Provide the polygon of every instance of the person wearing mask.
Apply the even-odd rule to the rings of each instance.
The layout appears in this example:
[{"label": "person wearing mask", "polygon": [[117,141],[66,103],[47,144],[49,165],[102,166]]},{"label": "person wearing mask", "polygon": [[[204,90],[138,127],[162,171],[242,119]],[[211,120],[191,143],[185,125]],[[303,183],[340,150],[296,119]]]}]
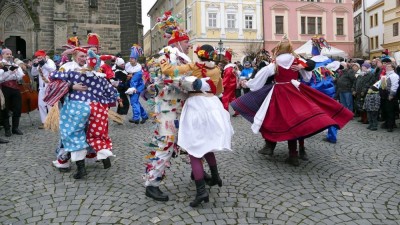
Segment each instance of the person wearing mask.
[{"label": "person wearing mask", "polygon": [[209,194],[205,187],[204,170],[202,160],[203,156],[210,168],[212,177],[208,185],[213,186],[215,185],[222,186],[222,181],[219,175],[216,158],[213,152],[226,151],[231,151],[231,138],[233,134],[233,128],[230,122],[230,118],[229,114],[224,108],[217,96],[223,91],[222,82],[220,71],[213,61],[216,52],[212,46],[206,44],[196,48],[195,53],[201,61],[179,66],[174,66],[168,63],[165,57],[160,59],[162,72],[171,76],[177,71],[181,75],[192,71],[191,76],[201,81],[201,89],[196,89],[191,86],[182,86],[189,92],[189,96],[184,105],[180,120],[178,145],[188,152],[196,186],[196,195],[194,200],[190,204],[191,207],[196,207],[203,202],[209,202]]},{"label": "person wearing mask", "polygon": [[128,74],[125,70],[125,62],[122,58],[118,58],[115,60],[114,71],[115,75],[115,79],[114,80],[118,82],[117,87],[118,92],[120,96],[121,102],[121,104],[118,104],[117,113],[121,115],[127,115],[127,114],[129,110],[129,101],[128,97],[125,93],[129,87]]},{"label": "person wearing mask", "polygon": [[44,123],[46,119],[48,113],[50,109],[50,106],[46,104],[43,100],[45,96],[47,87],[49,82],[50,82],[49,77],[52,72],[56,71],[56,66],[54,62],[54,61],[47,57],[47,53],[43,50],[39,50],[35,52],[34,56],[36,57],[33,61],[33,66],[31,72],[34,76],[38,76],[39,86],[38,105],[41,122],[42,124],[37,128],[42,129],[44,129]]},{"label": "person wearing mask", "polygon": [[142,67],[140,63],[138,63],[138,58],[144,53],[141,47],[135,44],[131,48],[131,53],[129,62],[125,66],[125,70],[129,75],[127,76],[132,76],[129,87],[125,93],[130,95],[130,103],[132,107],[133,115],[129,122],[137,124],[141,123],[142,124],[148,120],[148,116],[145,110],[142,106],[139,100],[140,94],[145,90],[145,85],[143,79],[143,74]]}]

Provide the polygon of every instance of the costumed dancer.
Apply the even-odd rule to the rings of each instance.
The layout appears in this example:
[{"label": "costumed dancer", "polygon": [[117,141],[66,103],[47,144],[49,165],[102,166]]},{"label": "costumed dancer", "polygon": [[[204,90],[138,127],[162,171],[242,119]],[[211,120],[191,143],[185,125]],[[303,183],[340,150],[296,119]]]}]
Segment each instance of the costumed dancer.
[{"label": "costumed dancer", "polygon": [[[182,74],[176,72],[172,75],[164,73],[158,73],[154,80],[154,85],[149,85],[150,92],[155,92],[154,98],[154,102],[149,101],[154,108],[154,110],[150,117],[154,118],[155,128],[151,143],[148,144],[150,153],[145,157],[148,161],[146,165],[144,177],[146,189],[146,196],[150,197],[158,201],[169,201],[168,195],[162,192],[159,187],[165,176],[165,169],[170,166],[170,160],[173,155],[178,156],[180,152],[177,145],[179,122],[179,116],[186,96],[180,89],[179,84]],[[186,55],[190,49],[189,38],[186,32],[179,29],[179,18],[171,15],[171,12],[165,12],[164,15],[157,20],[160,28],[165,32],[164,37],[169,39],[168,44],[169,46],[161,50],[161,54],[165,55],[169,63],[173,65],[183,65],[191,62],[190,58]]]},{"label": "costumed dancer", "polygon": [[[63,107],[64,99],[67,95],[67,92],[78,91],[87,91],[87,87],[81,82],[70,86],[68,82],[64,82],[60,80],[50,82],[50,83],[46,91],[46,95],[44,101],[51,106],[57,105],[55,107],[61,108]],[[64,72],[73,71],[78,72],[82,70],[85,66],[87,58],[87,54],[82,51],[76,50],[79,45],[79,41],[76,37],[72,37],[68,39],[68,44],[63,46],[66,50],[62,53],[62,57],[68,59],[68,55],[72,54],[71,61],[65,61],[59,69],[60,72]],[[59,144],[55,151],[56,155],[56,160],[51,163],[62,172],[66,172],[70,171],[71,167],[70,162],[70,152],[65,151],[60,134]],[[90,149],[86,157],[89,158],[94,158],[96,155],[94,150]]]},{"label": "costumed dancer", "polygon": [[49,78],[50,74],[56,70],[56,66],[54,62],[49,58],[47,56],[46,52],[43,50],[37,50],[34,55],[37,58],[33,60],[33,64],[31,72],[33,76],[38,76],[39,86],[38,105],[40,116],[40,117],[42,124],[37,128],[42,129],[44,129],[44,123],[46,119],[48,113],[51,107],[42,100],[45,96],[47,86],[50,81]]},{"label": "costumed dancer", "polygon": [[[223,87],[224,89],[222,99],[222,103],[225,109],[229,112],[229,104],[236,99],[236,95],[235,93],[238,82],[238,76],[240,76],[240,72],[236,64],[232,63],[231,62],[232,53],[228,50],[226,50],[225,58],[230,62],[223,69]],[[239,115],[236,111],[234,115]]]},{"label": "costumed dancer", "polygon": [[[16,65],[13,61],[12,51],[6,48],[2,50],[2,59],[1,61],[3,65],[2,69],[0,73],[0,83],[4,97],[5,101],[5,108],[1,112],[2,119],[6,137],[10,137],[12,134],[23,135],[22,131],[19,128],[22,104],[22,98],[19,87],[19,84],[22,80],[24,73],[22,69]],[[9,111],[12,111],[12,126],[10,126],[9,119]]]},{"label": "costumed dancer", "polygon": [[143,75],[142,66],[138,62],[138,58],[143,55],[143,51],[141,47],[135,44],[131,48],[130,61],[126,63],[125,68],[126,72],[131,75],[130,83],[129,87],[125,93],[130,95],[130,103],[132,107],[133,115],[132,119],[129,119],[129,122],[137,124],[141,123],[142,124],[146,122],[148,118],[148,116],[145,110],[142,106],[139,100],[140,94],[145,90],[145,86],[142,75]]},{"label": "costumed dancer", "polygon": [[[266,87],[264,85],[269,77],[275,75],[273,84],[269,92],[265,91],[268,95],[263,99],[263,103],[254,116],[251,128],[254,133],[260,132],[265,140],[272,142],[288,141],[289,155],[286,162],[295,166],[299,165],[298,159],[297,140],[306,138],[322,131],[331,126],[335,126],[341,128],[353,117],[352,113],[334,100],[314,89],[298,81],[299,73],[290,68],[299,64],[306,64],[297,58],[293,51],[293,47],[286,37],[272,50],[274,62],[263,68],[258,72],[254,78],[243,82],[243,85],[248,87],[253,91],[246,95],[253,95],[256,99],[264,96],[258,95],[256,91]],[[240,111],[253,108],[239,100],[235,107]],[[311,77],[307,75],[310,73],[302,73],[304,81],[309,81]]]},{"label": "costumed dancer", "polygon": [[[334,63],[329,66],[332,68],[338,69],[341,63],[337,62],[334,62],[328,57],[321,54],[321,50],[324,48],[330,49],[330,46],[327,42],[323,37],[312,37],[312,51],[311,53],[313,57],[310,59],[315,63],[315,67],[312,71],[308,72],[304,71],[300,71],[300,73],[304,72],[308,73],[312,76],[309,82],[304,82],[311,87],[325,94],[333,99],[336,93],[335,83],[335,72],[327,68],[327,64]],[[325,139],[324,140],[331,143],[337,143],[337,127],[333,126],[328,128],[328,131]],[[299,145],[304,149],[304,143],[302,140]]]},{"label": "costumed dancer", "polygon": [[76,84],[82,84],[88,91],[77,91],[75,90],[63,92],[67,95],[64,101],[64,105],[60,111],[60,126],[61,138],[65,151],[71,152],[71,161],[75,161],[78,168],[77,173],[73,175],[75,179],[80,179],[87,175],[84,161],[87,154],[87,149],[89,146],[95,150],[97,155],[97,160],[102,160],[105,170],[111,166],[111,162],[109,157],[114,156],[111,151],[112,147],[112,142],[108,135],[108,104],[116,102],[118,95],[117,90],[110,84],[106,78],[106,74],[98,72],[100,68],[100,63],[102,59],[108,58],[111,56],[98,56],[91,50],[80,48],[75,49],[88,54],[87,67],[78,72],[72,70],[65,72],[60,71],[52,74],[51,78],[52,82],[60,81],[69,85],[70,87]]},{"label": "costumed dancer", "polygon": [[[226,150],[231,151],[231,138],[234,132],[230,120],[230,115],[223,107],[222,103],[217,96],[223,91],[222,82],[219,69],[213,61],[216,52],[212,46],[206,44],[198,47],[195,52],[200,60],[200,62],[177,66],[170,65],[166,59],[160,59],[162,73],[172,76],[175,73],[184,74],[192,71],[191,76],[184,78],[182,88],[190,92],[182,110],[178,135],[178,145],[188,152],[197,190],[195,198],[189,205],[195,207],[204,202],[209,202],[209,196],[205,187],[204,170],[202,160],[203,156],[210,168],[212,177],[208,185],[213,186],[215,185],[222,186],[222,181],[218,173],[217,164],[214,152]],[[193,88],[197,85],[184,85],[192,77],[201,79],[200,88]]]},{"label": "costumed dancer", "polygon": [[125,69],[125,61],[121,58],[117,58],[115,61],[115,71],[114,69],[115,76],[114,80],[117,81],[117,87],[116,87],[119,93],[120,98],[122,102],[122,104],[118,104],[117,113],[121,115],[127,115],[127,114],[129,110],[129,101],[128,97],[125,93],[128,89],[129,88],[128,73]]}]

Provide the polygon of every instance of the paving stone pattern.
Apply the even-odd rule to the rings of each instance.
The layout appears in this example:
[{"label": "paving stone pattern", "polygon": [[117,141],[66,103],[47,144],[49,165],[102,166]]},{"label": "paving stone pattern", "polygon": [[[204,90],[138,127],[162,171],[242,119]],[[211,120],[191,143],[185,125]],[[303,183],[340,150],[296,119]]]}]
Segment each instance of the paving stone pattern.
[{"label": "paving stone pattern", "polygon": [[324,133],[305,140],[310,161],[304,162],[298,167],[293,167],[283,163],[288,154],[287,143],[278,143],[275,156],[269,157],[260,155],[256,152],[264,145],[261,136],[252,134],[250,124],[241,117],[232,118],[235,133],[232,144],[234,152],[217,153],[217,159],[224,186],[208,188],[210,195],[210,203],[203,203],[199,208],[191,208],[188,203],[195,197],[195,184],[190,179],[190,166],[186,162],[185,157],[179,157],[172,160],[172,167],[167,170],[167,178],[161,188],[169,194],[170,201],[163,203],[157,202],[145,196],[142,175],[144,171],[144,160],[147,150],[144,145],[151,135],[153,128],[150,122],[140,125],[127,123],[121,126],[110,122],[110,134],[113,140],[116,157],[112,161],[113,166],[106,171],[99,162],[87,165],[88,175],[84,180],[73,180],[72,175],[76,169],[75,164],[70,173],[61,173],[51,165],[59,136],[49,131],[37,130],[39,114],[35,112],[30,114],[35,126],[31,125],[28,115],[24,114],[21,123],[21,130],[25,133],[22,137],[14,135],[9,139],[11,143],[0,146],[0,224],[163,224],[210,224],[347,224],[361,225],[374,224],[400,224],[400,177],[399,173],[400,153],[400,128],[389,134],[386,130],[370,131],[363,125],[353,120],[340,132],[338,144],[323,143]]}]

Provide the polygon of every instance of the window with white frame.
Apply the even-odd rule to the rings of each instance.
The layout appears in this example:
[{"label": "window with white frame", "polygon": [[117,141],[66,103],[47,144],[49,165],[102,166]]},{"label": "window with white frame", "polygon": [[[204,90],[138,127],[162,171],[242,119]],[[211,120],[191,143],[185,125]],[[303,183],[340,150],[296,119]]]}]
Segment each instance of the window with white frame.
[{"label": "window with white frame", "polygon": [[344,18],[336,18],[336,31],[337,29],[336,34],[339,35],[344,35]]},{"label": "window with white frame", "polygon": [[227,14],[227,28],[236,28],[235,23],[236,25],[236,14]]},{"label": "window with white frame", "polygon": [[209,12],[208,15],[208,27],[217,27],[217,13],[215,12]]},{"label": "window with white frame", "polygon": [[275,33],[278,34],[283,34],[284,32],[284,16],[275,16]]},{"label": "window with white frame", "polygon": [[248,29],[253,29],[253,16],[251,15],[245,15],[245,28]]},{"label": "window with white frame", "polygon": [[302,16],[301,19],[301,34],[322,34],[322,17],[308,17]]},{"label": "window with white frame", "polygon": [[336,3],[343,3],[342,0],[336,0]]}]

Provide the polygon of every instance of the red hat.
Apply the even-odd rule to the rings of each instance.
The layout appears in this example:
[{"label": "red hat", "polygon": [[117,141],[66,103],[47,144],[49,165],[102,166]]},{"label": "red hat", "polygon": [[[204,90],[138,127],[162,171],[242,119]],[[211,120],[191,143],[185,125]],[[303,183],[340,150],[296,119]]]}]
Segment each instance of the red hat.
[{"label": "red hat", "polygon": [[99,47],[99,38],[98,34],[94,33],[89,33],[87,36],[87,44],[90,46],[88,47],[96,46],[94,47]]},{"label": "red hat", "polygon": [[40,56],[45,57],[46,56],[46,52],[43,50],[39,50],[35,52],[34,56],[36,57]]},{"label": "red hat", "polygon": [[232,49],[227,49],[225,53],[225,58],[230,62],[231,62],[232,56]]},{"label": "red hat", "polygon": [[190,40],[189,36],[185,33],[186,32],[175,30],[177,31],[173,31],[172,35],[169,41],[168,40],[168,45],[178,42],[186,40]]},{"label": "red hat", "polygon": [[388,55],[389,55],[389,50],[388,49],[384,49],[386,50],[382,51],[383,54]]}]

